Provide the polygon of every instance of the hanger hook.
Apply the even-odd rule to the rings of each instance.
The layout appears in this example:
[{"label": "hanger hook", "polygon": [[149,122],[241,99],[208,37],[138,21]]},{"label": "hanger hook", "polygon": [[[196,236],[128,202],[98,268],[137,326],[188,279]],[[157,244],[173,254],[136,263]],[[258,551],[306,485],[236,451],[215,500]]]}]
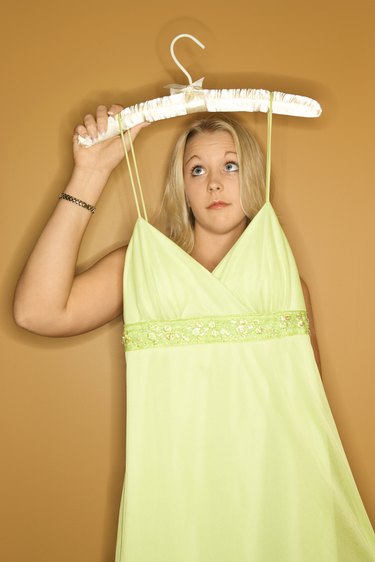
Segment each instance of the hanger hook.
[{"label": "hanger hook", "polygon": [[192,40],[203,49],[205,49],[205,45],[202,44],[197,38],[192,35],[188,34],[180,34],[173,39],[170,46],[170,50],[171,56],[176,64],[182,71],[187,77],[189,81],[189,85],[192,85],[193,83],[191,76],[187,70],[184,67],[178,60],[174,52],[174,46],[177,40],[178,40],[183,37],[184,37],[188,38]]}]

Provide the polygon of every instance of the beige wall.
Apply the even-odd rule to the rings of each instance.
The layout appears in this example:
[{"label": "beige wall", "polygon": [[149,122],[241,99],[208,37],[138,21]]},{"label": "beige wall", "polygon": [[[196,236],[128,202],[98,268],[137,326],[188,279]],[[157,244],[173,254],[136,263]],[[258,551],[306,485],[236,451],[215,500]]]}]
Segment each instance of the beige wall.
[{"label": "beige wall", "polygon": [[[114,562],[117,518],[124,469],[125,419],[125,374],[121,343],[121,319],[82,337],[56,339],[36,336],[14,326],[11,315],[11,301],[16,279],[70,172],[72,163],[70,137],[73,126],[99,103],[121,102],[126,105],[168,93],[163,85],[186,80],[169,58],[169,43],[176,33],[194,33],[206,46],[205,52],[187,41],[175,49],[196,79],[204,75],[206,87],[257,87],[301,94],[319,99],[324,111],[320,120],[274,117],[272,200],[293,249],[301,274],[310,288],[321,355],[324,385],[352,470],[369,515],[375,523],[374,450],[374,221],[373,112],[374,2],[267,0],[219,2],[211,0],[136,2],[109,0],[49,2],[8,2],[0,36],[4,61],[1,110],[1,242],[2,246],[1,335],[1,429],[2,433],[0,559],[9,562]],[[78,262],[83,267],[128,239],[136,216],[124,167],[114,173],[87,231]],[[160,197],[164,170],[174,138],[184,121],[177,119],[150,126],[137,140],[138,157],[149,209],[154,209]],[[247,115],[246,122],[257,131],[264,146],[265,115]]]}]

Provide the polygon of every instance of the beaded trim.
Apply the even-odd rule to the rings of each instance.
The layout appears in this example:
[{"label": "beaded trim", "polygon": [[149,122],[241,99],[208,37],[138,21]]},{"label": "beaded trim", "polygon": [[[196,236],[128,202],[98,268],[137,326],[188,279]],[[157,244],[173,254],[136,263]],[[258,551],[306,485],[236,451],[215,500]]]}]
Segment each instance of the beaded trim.
[{"label": "beaded trim", "polygon": [[192,318],[177,320],[144,322],[125,324],[122,340],[126,351],[133,351],[148,348],[197,344],[202,343],[242,342],[283,337],[287,335],[310,334],[308,316],[306,310],[293,310],[289,311],[280,311],[268,314],[235,315]]}]

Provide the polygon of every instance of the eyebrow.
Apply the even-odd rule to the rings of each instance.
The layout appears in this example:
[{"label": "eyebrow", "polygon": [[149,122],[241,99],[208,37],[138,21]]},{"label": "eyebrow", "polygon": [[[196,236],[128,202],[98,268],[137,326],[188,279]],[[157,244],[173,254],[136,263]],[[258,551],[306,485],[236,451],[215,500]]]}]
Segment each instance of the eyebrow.
[{"label": "eyebrow", "polygon": [[[201,159],[199,155],[194,154],[185,162],[184,167],[194,158],[196,158]],[[228,155],[229,154],[235,154],[237,157],[237,152],[233,151],[226,151],[224,155],[224,157]]]}]

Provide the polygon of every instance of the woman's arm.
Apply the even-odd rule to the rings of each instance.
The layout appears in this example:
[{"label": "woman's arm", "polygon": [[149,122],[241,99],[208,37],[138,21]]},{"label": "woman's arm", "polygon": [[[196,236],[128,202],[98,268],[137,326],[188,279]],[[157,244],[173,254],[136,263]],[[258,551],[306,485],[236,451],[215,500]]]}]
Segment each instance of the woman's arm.
[{"label": "woman's arm", "polygon": [[[33,249],[17,284],[14,301],[14,317],[18,325],[38,334],[50,336],[67,336],[89,331],[109,321],[121,313],[122,305],[122,277],[125,252],[124,247],[110,253],[80,275],[76,275],[76,265],[81,242],[91,216],[91,212],[66,200],[60,199]],[[92,205],[96,205],[112,171],[124,157],[123,147],[119,137],[86,148],[76,143],[78,134],[94,137],[102,130],[106,130],[108,116],[106,106],[98,106],[96,117],[88,114],[84,119],[84,123],[76,127],[73,139],[73,147],[75,166],[65,192]],[[112,106],[110,109],[113,114],[122,110],[121,106]],[[131,130],[133,139],[144,124]]]},{"label": "woman's arm", "polygon": [[307,285],[304,280],[300,277],[301,284],[303,291],[309,322],[310,332],[310,336],[311,342],[315,357],[316,362],[319,368],[320,374],[322,374],[321,369],[321,365],[320,356],[316,334],[314,322],[313,318],[313,314],[310,296],[309,290]]}]

